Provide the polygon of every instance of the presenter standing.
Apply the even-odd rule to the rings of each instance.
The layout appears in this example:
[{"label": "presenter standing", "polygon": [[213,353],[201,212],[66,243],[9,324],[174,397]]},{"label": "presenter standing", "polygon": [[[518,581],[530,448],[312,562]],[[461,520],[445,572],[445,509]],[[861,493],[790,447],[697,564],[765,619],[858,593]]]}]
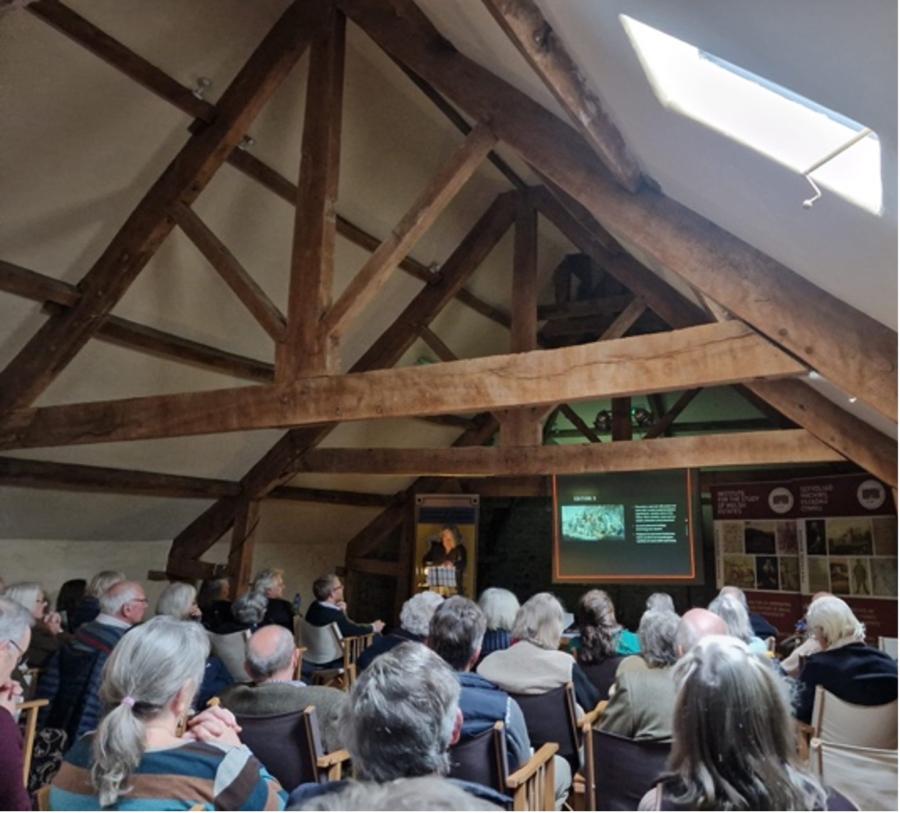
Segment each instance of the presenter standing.
[{"label": "presenter standing", "polygon": [[447,525],[442,528],[439,539],[432,542],[422,561],[423,566],[437,566],[456,569],[456,589],[458,595],[466,595],[463,581],[467,562],[467,554],[461,533],[456,525]]}]

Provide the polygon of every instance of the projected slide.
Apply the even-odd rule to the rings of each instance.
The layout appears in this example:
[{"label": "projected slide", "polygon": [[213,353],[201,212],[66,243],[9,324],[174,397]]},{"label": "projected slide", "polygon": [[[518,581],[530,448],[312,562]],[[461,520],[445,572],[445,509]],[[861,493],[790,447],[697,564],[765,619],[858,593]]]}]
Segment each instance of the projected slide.
[{"label": "projected slide", "polygon": [[700,583],[702,571],[694,530],[697,526],[694,475],[684,470],[677,471],[561,476],[554,479],[555,528],[554,541],[554,582],[606,582],[611,581]]}]

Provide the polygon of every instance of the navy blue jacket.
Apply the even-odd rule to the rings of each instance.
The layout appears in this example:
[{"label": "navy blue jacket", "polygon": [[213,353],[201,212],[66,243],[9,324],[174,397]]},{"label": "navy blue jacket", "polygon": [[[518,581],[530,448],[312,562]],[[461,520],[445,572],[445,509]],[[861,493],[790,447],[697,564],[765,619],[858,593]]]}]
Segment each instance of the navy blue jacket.
[{"label": "navy blue jacket", "polygon": [[881,705],[897,699],[897,662],[885,653],[861,643],[854,643],[845,646],[815,654],[809,657],[799,678],[799,695],[797,701],[796,718],[804,722],[811,722],[816,686],[821,685],[832,694],[849,703],[868,706]]},{"label": "navy blue jacket", "polygon": [[324,605],[318,601],[314,601],[308,608],[305,619],[310,624],[317,627],[325,627],[332,623],[337,623],[341,633],[345,637],[367,635],[374,631],[371,624],[362,625],[351,622],[342,611]]}]

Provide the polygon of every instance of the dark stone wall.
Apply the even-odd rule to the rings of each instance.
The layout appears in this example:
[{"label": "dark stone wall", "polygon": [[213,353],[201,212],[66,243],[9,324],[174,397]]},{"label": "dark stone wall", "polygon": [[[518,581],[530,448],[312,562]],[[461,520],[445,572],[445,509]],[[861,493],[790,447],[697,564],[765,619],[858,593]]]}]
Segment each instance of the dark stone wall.
[{"label": "dark stone wall", "polygon": [[501,499],[482,499],[481,504],[479,539],[478,592],[490,586],[502,587],[513,591],[522,602],[538,591],[549,591],[558,596],[569,612],[574,612],[578,599],[586,590],[596,587],[606,590],[615,604],[617,619],[629,629],[636,630],[647,598],[652,592],[665,591],[673,596],[677,611],[681,613],[693,606],[705,606],[716,595],[714,548],[711,517],[708,507],[704,508],[702,525],[703,565],[705,584],[700,586],[596,584],[552,584],[552,550],[553,518],[552,501],[547,498],[507,498]]}]

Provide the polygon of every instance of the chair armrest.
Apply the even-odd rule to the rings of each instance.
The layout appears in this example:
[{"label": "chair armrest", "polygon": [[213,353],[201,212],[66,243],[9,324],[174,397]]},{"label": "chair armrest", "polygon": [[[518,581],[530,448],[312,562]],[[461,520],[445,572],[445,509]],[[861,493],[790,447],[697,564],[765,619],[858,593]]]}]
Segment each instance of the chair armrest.
[{"label": "chair armrest", "polygon": [[322,768],[328,768],[346,761],[350,761],[350,753],[345,749],[341,749],[327,753],[317,759],[317,767]]},{"label": "chair armrest", "polygon": [[507,777],[506,782],[508,789],[513,790],[528,781],[537,771],[541,766],[550,761],[559,749],[558,743],[545,743],[525,764]]},{"label": "chair armrest", "polygon": [[608,704],[609,700],[601,700],[591,711],[584,714],[578,721],[577,725],[585,734],[589,732],[605,710]]},{"label": "chair armrest", "polygon": [[17,710],[24,712],[34,709],[38,709],[48,705],[49,703],[49,699],[31,699],[33,700],[24,701],[16,706]]},{"label": "chair armrest", "polygon": [[806,761],[809,757],[809,752],[810,738],[816,734],[815,728],[811,725],[794,719],[796,744],[797,753],[801,760]]}]

